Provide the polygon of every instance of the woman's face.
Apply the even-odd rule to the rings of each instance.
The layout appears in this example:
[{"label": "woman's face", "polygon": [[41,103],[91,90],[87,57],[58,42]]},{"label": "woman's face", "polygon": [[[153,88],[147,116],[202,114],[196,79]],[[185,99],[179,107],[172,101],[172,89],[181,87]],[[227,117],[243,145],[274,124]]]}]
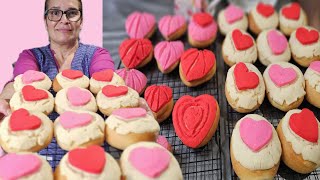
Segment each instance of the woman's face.
[{"label": "woman's face", "polygon": [[[48,15],[47,15],[45,20],[46,26],[47,31],[51,42],[54,42],[58,44],[71,44],[75,42],[78,40],[80,31],[82,26],[82,18],[78,21],[74,22],[68,19],[66,14],[63,14],[60,20],[56,22],[54,21],[49,20]],[[48,4],[48,10],[60,10],[65,11],[74,9],[79,10],[79,8],[80,4],[79,4],[78,0],[50,0]],[[51,12],[51,16],[55,14],[59,11],[55,11]]]}]

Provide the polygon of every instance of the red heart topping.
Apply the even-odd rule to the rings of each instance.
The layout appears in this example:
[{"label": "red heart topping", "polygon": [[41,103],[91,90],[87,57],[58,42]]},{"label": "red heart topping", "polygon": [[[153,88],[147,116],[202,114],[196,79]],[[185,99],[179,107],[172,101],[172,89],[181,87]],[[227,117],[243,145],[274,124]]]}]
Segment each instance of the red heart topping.
[{"label": "red heart topping", "polygon": [[317,143],[318,141],[318,122],[313,112],[306,108],[305,108],[299,113],[295,113],[290,116],[289,123],[290,128],[298,135],[302,138],[310,142]]},{"label": "red heart topping", "polygon": [[22,93],[24,100],[29,101],[36,101],[44,99],[47,99],[48,97],[48,93],[45,91],[40,89],[36,89],[36,88],[30,85],[29,85],[22,87]]},{"label": "red heart topping", "polygon": [[115,97],[127,94],[128,91],[128,87],[126,86],[117,86],[111,85],[107,85],[102,88],[102,92],[105,96],[110,97]]},{"label": "red heart topping", "polygon": [[274,9],[272,5],[268,4],[265,4],[261,2],[259,4],[258,2],[257,8],[257,12],[264,16],[264,17],[268,17],[272,15],[274,13]]},{"label": "red heart topping", "polygon": [[184,52],[181,57],[181,61],[180,63],[182,70],[182,72],[188,81],[190,81],[200,79],[207,75],[214,65],[216,60],[213,52],[208,50],[198,50],[194,48],[191,48]]},{"label": "red heart topping", "polygon": [[80,78],[84,75],[81,71],[77,70],[67,69],[62,71],[62,76],[63,76],[70,79],[75,79]]},{"label": "red heart topping", "polygon": [[149,86],[145,91],[144,96],[149,106],[153,112],[157,112],[166,104],[172,99],[172,90],[170,87],[163,85],[159,86],[155,85],[151,85],[153,86]]},{"label": "red heart topping", "polygon": [[210,14],[206,13],[203,13],[199,12],[201,13],[197,13],[192,16],[193,20],[199,25],[203,27],[204,27],[211,24],[213,22],[213,18]]},{"label": "red heart topping", "polygon": [[237,50],[245,50],[253,46],[253,40],[251,36],[246,34],[243,34],[239,29],[235,29],[232,33],[232,38],[235,46]]},{"label": "red heart topping", "polygon": [[71,165],[80,169],[87,172],[95,174],[100,174],[103,170],[106,162],[106,158],[105,154],[104,149],[99,146],[96,145],[85,148],[79,148],[71,150],[68,154],[68,160]]},{"label": "red heart topping", "polygon": [[255,88],[259,85],[259,78],[255,72],[249,72],[249,71],[247,67],[244,63],[240,62],[241,63],[237,63],[234,69],[234,76],[237,88],[240,90],[254,89]]},{"label": "red heart topping", "polygon": [[36,129],[40,127],[42,123],[40,119],[36,116],[34,115],[30,115],[28,111],[25,109],[21,108],[13,112],[10,118],[9,125],[11,130],[14,131],[28,130],[32,130]]},{"label": "red heart topping", "polygon": [[216,116],[217,110],[217,103],[214,97],[207,94],[204,94],[194,98],[188,95],[182,96],[176,103],[174,107],[172,115],[174,128],[178,136],[184,144],[190,147],[194,148],[200,145],[208,134],[214,122]]},{"label": "red heart topping", "polygon": [[111,69],[106,69],[108,70],[99,71],[101,72],[96,72],[92,74],[93,79],[97,80],[98,81],[111,82],[111,79],[112,81],[114,71]]},{"label": "red heart topping", "polygon": [[319,38],[319,34],[318,31],[314,30],[309,30],[303,27],[301,27],[297,29],[296,33],[296,37],[299,41],[301,43],[305,45],[311,44],[317,42]]},{"label": "red heart topping", "polygon": [[128,68],[135,68],[138,66],[149,56],[153,49],[151,41],[147,39],[127,39],[123,41],[119,47],[119,51],[120,57],[124,65]]},{"label": "red heart topping", "polygon": [[294,2],[295,3],[291,3],[291,5],[283,8],[282,11],[282,13],[287,19],[298,20],[300,16],[300,6],[299,4]]}]

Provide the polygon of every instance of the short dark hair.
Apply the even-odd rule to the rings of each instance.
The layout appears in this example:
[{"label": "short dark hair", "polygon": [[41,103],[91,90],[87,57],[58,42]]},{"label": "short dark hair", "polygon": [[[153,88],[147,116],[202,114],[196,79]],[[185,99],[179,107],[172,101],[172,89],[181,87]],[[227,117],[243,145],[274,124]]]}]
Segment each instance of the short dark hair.
[{"label": "short dark hair", "polygon": [[[44,18],[46,18],[46,12],[48,9],[48,4],[50,0],[45,0],[45,6],[44,10],[45,14],[44,12]],[[82,20],[83,16],[83,10],[82,6],[83,8],[82,4],[82,0],[78,0],[79,4],[79,10],[80,10],[82,15],[81,18]]]}]

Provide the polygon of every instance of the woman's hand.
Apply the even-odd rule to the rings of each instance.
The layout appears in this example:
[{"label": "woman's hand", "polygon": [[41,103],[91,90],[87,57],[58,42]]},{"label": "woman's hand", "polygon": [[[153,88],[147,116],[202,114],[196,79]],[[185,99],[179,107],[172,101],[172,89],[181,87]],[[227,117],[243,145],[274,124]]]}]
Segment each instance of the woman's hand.
[{"label": "woman's hand", "polygon": [[9,105],[7,101],[3,99],[0,99],[0,119],[1,121],[3,117],[6,116],[10,115],[11,114],[11,110]]}]

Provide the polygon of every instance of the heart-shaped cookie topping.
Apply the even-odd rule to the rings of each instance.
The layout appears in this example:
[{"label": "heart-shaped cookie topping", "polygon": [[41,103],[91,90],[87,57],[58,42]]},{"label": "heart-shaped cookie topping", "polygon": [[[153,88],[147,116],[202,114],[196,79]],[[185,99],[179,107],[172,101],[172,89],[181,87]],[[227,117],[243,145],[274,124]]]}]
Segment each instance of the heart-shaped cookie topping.
[{"label": "heart-shaped cookie topping", "polygon": [[100,174],[103,170],[106,163],[106,156],[103,148],[99,147],[101,146],[94,145],[86,148],[79,148],[71,150],[68,154],[68,161],[71,165],[84,171],[90,173],[96,174]]},{"label": "heart-shaped cookie topping", "polygon": [[184,51],[184,46],[182,42],[180,41],[163,41],[159,43],[158,43],[155,48],[155,58],[157,61],[159,67],[160,65],[161,69],[166,70],[173,66],[175,64],[180,60],[180,58]]},{"label": "heart-shaped cookie topping", "polygon": [[144,95],[147,102],[149,106],[153,112],[157,112],[162,108],[168,103],[171,101],[172,97],[172,90],[170,87],[163,85],[158,86],[156,85],[151,85],[153,86],[149,86],[145,91]]},{"label": "heart-shaped cookie topping", "polygon": [[136,120],[136,118],[141,118],[146,116],[146,114],[147,114],[145,109],[141,108],[119,108],[121,109],[117,109],[112,112],[112,115],[114,115],[122,119],[123,120],[128,121],[132,120]]},{"label": "heart-shaped cookie topping", "polygon": [[44,79],[45,79],[45,77],[46,75],[42,72],[31,70],[29,70],[25,72],[22,76],[22,80],[23,84],[31,84],[31,83],[40,81]]},{"label": "heart-shaped cookie topping", "polygon": [[253,46],[253,40],[251,36],[241,32],[239,29],[235,29],[232,33],[232,38],[235,46],[237,50],[245,50]]},{"label": "heart-shaped cookie topping", "polygon": [[299,4],[294,2],[295,3],[291,3],[291,5],[287,6],[282,9],[282,15],[286,17],[287,19],[298,20],[300,16],[300,6]]},{"label": "heart-shaped cookie topping", "polygon": [[318,141],[318,134],[319,136],[318,129],[318,122],[313,112],[308,109],[304,108],[300,113],[295,113],[291,115],[289,121],[289,125],[292,131],[302,138],[310,142],[317,143]]},{"label": "heart-shaped cookie topping", "polygon": [[194,21],[195,22],[199,25],[203,27],[205,27],[209,25],[213,22],[213,18],[209,13],[199,12],[201,13],[197,13],[193,14],[192,18]]},{"label": "heart-shaped cookie topping", "polygon": [[279,65],[275,64],[271,66],[268,73],[270,77],[270,78],[274,83],[276,85],[279,87],[286,86],[284,85],[290,84],[296,80],[297,76],[297,75],[296,71],[292,68],[284,68]]},{"label": "heart-shaped cookie topping", "polygon": [[272,53],[276,55],[280,55],[281,54],[287,49],[288,43],[286,37],[282,34],[276,31],[276,30],[272,30],[268,32],[267,37],[268,44],[271,49]]},{"label": "heart-shaped cookie topping", "polygon": [[215,56],[212,51],[206,50],[198,50],[194,48],[191,48],[186,51],[182,54],[181,59],[180,65],[182,70],[181,74],[184,76],[187,81],[191,81],[203,78],[204,77],[208,74],[213,67],[216,62]]},{"label": "heart-shaped cookie topping", "polygon": [[78,70],[67,69],[62,71],[62,76],[67,78],[70,79],[74,80],[75,79],[81,78],[84,74],[80,71]]},{"label": "heart-shaped cookie topping", "polygon": [[144,12],[141,12],[135,11],[128,16],[125,23],[125,28],[127,33],[130,38],[145,38],[150,31],[155,27],[156,21],[155,16],[152,14]]},{"label": "heart-shaped cookie topping", "polygon": [[146,176],[150,178],[156,178],[160,176],[169,166],[171,157],[170,156],[167,150],[157,147],[149,148],[143,147],[139,147],[134,149],[130,152],[128,159],[132,166],[138,170],[140,172]]},{"label": "heart-shaped cookie topping", "polygon": [[244,63],[240,62],[241,63],[237,63],[234,69],[234,76],[237,88],[240,90],[254,89],[255,88],[259,85],[259,79],[258,75],[254,72],[250,72],[247,67]]},{"label": "heart-shaped cookie topping", "polygon": [[153,51],[153,47],[151,41],[147,39],[127,39],[123,41],[119,47],[119,54],[122,61],[125,67],[130,68],[135,68],[139,66],[152,52]]},{"label": "heart-shaped cookie topping", "polygon": [[244,14],[243,10],[240,8],[232,4],[230,5],[225,9],[224,14],[225,17],[227,22],[230,24],[231,24],[243,18]]},{"label": "heart-shaped cookie topping", "polygon": [[29,130],[33,130],[37,129],[41,126],[42,122],[40,118],[34,115],[30,115],[28,111],[25,109],[22,108],[17,110],[12,113],[10,119],[9,124],[11,131],[16,131]]},{"label": "heart-shaped cookie topping", "polygon": [[173,110],[172,116],[174,128],[176,133],[183,143],[189,147],[195,148],[195,147],[199,146],[208,134],[215,120],[217,111],[217,103],[214,97],[207,94],[204,94],[194,98],[188,95],[182,96],[176,103]]},{"label": "heart-shaped cookie topping", "polygon": [[271,16],[274,12],[274,10],[273,6],[269,4],[265,4],[261,2],[259,2],[256,9],[258,13],[267,18],[267,17]]},{"label": "heart-shaped cookie topping", "polygon": [[67,98],[70,103],[74,106],[81,106],[85,105],[91,101],[92,95],[88,90],[77,87],[69,87],[67,91]]},{"label": "heart-shaped cookie topping", "polygon": [[271,124],[264,120],[259,120],[257,121],[250,118],[246,118],[241,121],[240,128],[240,134],[241,138],[246,145],[253,151],[256,152],[263,148],[263,147],[269,143],[272,138],[272,129]]},{"label": "heart-shaped cookie topping", "polygon": [[32,154],[18,154],[12,153],[4,156],[0,158],[0,179],[7,180],[11,180],[20,179],[31,175],[38,172],[40,170],[42,163],[40,159],[36,156]]},{"label": "heart-shaped cookie topping", "polygon": [[319,73],[320,73],[320,61],[315,61],[311,63],[309,67],[310,68],[315,71]]},{"label": "heart-shaped cookie topping", "polygon": [[92,76],[92,78],[98,81],[109,82],[111,82],[113,78],[114,71],[112,69],[108,69],[106,70],[105,70],[93,73]]},{"label": "heart-shaped cookie topping", "polygon": [[65,112],[61,114],[59,118],[60,119],[60,123],[64,129],[70,129],[85,126],[90,123],[92,122],[93,118],[89,113],[80,113],[68,111],[65,111]]},{"label": "heart-shaped cookie topping", "polygon": [[45,99],[48,99],[49,95],[48,94],[45,90],[40,89],[36,89],[36,88],[30,85],[27,85],[22,88],[22,95],[24,100],[27,101],[37,101]]},{"label": "heart-shaped cookie topping", "polygon": [[115,97],[125,95],[128,93],[128,87],[126,86],[117,86],[111,85],[107,85],[102,88],[102,92],[105,96],[110,97]]},{"label": "heart-shaped cookie topping", "polygon": [[303,27],[301,27],[296,30],[296,37],[301,44],[305,45],[312,44],[318,41],[319,37],[319,32],[315,30],[309,30]]},{"label": "heart-shaped cookie topping", "polygon": [[180,15],[167,15],[163,17],[162,17],[159,22],[159,30],[163,36],[167,37],[176,32],[184,26],[185,26],[186,22],[184,16]]}]

